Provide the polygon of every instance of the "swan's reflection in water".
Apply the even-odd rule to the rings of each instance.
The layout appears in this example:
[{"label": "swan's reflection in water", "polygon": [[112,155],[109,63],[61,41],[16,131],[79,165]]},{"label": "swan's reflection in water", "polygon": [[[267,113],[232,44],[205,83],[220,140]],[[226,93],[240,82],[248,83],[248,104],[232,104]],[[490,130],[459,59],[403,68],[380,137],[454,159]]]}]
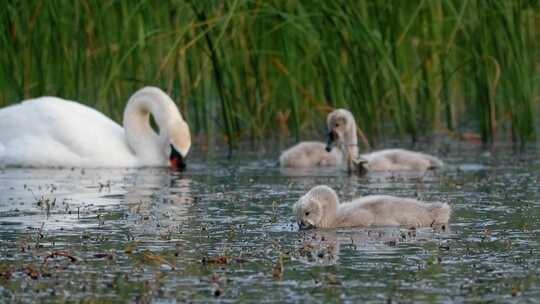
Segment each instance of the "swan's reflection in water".
[{"label": "swan's reflection in water", "polygon": [[187,223],[189,209],[193,202],[192,189],[191,191],[192,180],[187,177],[179,175],[172,175],[167,172],[163,174],[156,174],[152,175],[146,174],[140,175],[136,175],[129,177],[134,181],[126,189],[125,199],[128,209],[126,215],[127,222],[125,227],[130,229],[130,233],[140,235],[145,235],[149,236],[158,234],[162,240],[170,240],[171,235],[175,232],[181,231],[181,227]]},{"label": "swan's reflection in water", "polygon": [[301,237],[294,251],[293,256],[299,260],[310,264],[329,265],[333,265],[338,264],[342,247],[379,258],[385,254],[397,253],[403,245],[413,245],[417,243],[430,242],[439,242],[440,235],[449,233],[446,227],[428,228],[415,229],[415,228],[408,229],[395,227],[383,227],[379,228],[337,230],[333,229],[325,230],[309,230],[301,232]]},{"label": "swan's reflection in water", "polygon": [[169,229],[174,225],[178,226],[186,221],[188,210],[193,201],[191,188],[192,184],[191,179],[182,175],[174,175],[167,169],[149,169],[67,169],[63,170],[45,169],[6,169],[0,173],[0,192],[9,194],[0,197],[0,225],[14,229],[41,228],[48,231],[62,231],[82,229],[93,229],[112,230],[120,228],[125,231],[132,230],[131,234],[142,233],[161,233],[163,229]]}]

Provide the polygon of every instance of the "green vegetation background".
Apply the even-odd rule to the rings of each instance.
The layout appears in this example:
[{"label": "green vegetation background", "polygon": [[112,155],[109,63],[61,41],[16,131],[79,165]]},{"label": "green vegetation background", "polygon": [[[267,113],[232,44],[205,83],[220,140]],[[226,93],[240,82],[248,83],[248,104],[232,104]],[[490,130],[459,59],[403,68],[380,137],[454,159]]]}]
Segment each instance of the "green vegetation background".
[{"label": "green vegetation background", "polygon": [[145,0],[135,1],[101,0],[75,1],[53,0],[19,1],[3,1],[0,13],[0,106],[43,95],[56,95],[90,105],[119,121],[128,96],[143,85],[156,85],[165,90],[176,100],[191,126],[193,133],[228,138],[230,143],[244,139],[257,139],[279,133],[299,138],[311,131],[320,130],[327,112],[333,108],[344,107],[354,112],[361,130],[374,142],[388,136],[409,136],[414,139],[437,132],[476,132],[487,142],[501,138],[523,143],[534,139],[538,112],[540,77],[540,2],[536,0],[453,0],[361,1],[237,0],[221,1]]}]

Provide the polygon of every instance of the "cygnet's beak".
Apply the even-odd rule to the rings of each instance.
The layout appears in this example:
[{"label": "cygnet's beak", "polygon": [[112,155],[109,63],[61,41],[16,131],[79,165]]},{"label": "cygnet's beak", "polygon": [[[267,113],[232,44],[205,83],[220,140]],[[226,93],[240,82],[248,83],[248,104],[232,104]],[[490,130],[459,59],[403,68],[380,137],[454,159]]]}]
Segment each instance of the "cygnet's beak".
[{"label": "cygnet's beak", "polygon": [[171,153],[169,158],[171,169],[175,171],[181,171],[185,170],[186,166],[185,160],[181,153],[178,152],[172,144],[171,146]]},{"label": "cygnet's beak", "polygon": [[327,144],[326,147],[326,151],[329,152],[335,147],[336,141],[338,136],[337,135],[335,131],[331,130],[328,134]]},{"label": "cygnet's beak", "polygon": [[298,223],[299,229],[301,230],[305,230],[314,228],[314,226],[312,224],[308,223],[305,222],[300,220]]}]

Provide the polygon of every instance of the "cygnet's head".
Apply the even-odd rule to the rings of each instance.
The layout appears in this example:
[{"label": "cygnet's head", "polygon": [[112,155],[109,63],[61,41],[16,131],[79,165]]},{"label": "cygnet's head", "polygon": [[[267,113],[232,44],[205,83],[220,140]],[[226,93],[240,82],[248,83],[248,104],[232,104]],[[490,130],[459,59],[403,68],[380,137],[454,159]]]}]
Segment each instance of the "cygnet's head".
[{"label": "cygnet's head", "polygon": [[351,132],[355,131],[356,126],[355,122],[354,117],[350,111],[343,109],[337,109],[329,114],[327,117],[328,139],[326,149],[328,152],[331,151],[334,146],[338,145],[345,144],[345,135]]},{"label": "cygnet's head", "polygon": [[335,215],[338,203],[338,197],[334,190],[329,187],[324,185],[320,185],[313,188],[296,202],[293,208],[300,229],[306,229],[318,227],[323,228],[328,227]]}]

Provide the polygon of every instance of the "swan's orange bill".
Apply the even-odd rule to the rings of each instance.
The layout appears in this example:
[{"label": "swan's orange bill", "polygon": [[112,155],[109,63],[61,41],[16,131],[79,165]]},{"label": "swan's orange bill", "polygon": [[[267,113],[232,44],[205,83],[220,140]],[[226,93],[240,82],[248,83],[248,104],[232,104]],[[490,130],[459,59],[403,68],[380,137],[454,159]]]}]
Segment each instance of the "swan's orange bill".
[{"label": "swan's orange bill", "polygon": [[171,169],[176,170],[178,170],[178,163],[177,159],[172,158],[171,160],[170,158],[170,163]]}]

